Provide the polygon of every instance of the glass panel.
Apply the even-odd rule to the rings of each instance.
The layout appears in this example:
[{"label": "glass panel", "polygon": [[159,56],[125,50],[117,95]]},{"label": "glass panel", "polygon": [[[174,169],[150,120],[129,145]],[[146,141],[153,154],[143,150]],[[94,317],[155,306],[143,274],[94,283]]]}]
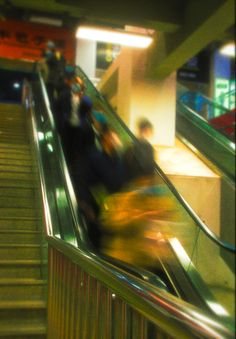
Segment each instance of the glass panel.
[{"label": "glass panel", "polygon": [[177,104],[176,126],[177,132],[185,138],[201,152],[220,169],[227,175],[234,180],[235,176],[235,143],[229,140],[223,135],[216,130],[206,121],[199,116],[193,111],[191,111],[186,105]]},{"label": "glass panel", "polygon": [[[234,253],[221,248],[200,229],[198,223],[194,221],[166,183],[164,177],[157,173],[155,178],[148,178],[143,181],[134,183],[117,194],[107,197],[102,214],[103,221],[106,231],[117,230],[120,236],[113,237],[111,233],[105,240],[106,246],[105,253],[117,258],[148,269],[156,269],[155,265],[158,265],[158,258],[173,260],[177,258],[182,264],[194,286],[213,312],[221,316],[229,316],[234,318],[234,275],[232,271],[235,263]],[[102,110],[106,117],[121,139],[125,148],[132,141],[133,137],[121,120],[114,113],[109,105],[78,67],[77,73],[85,82],[87,89],[87,93],[93,100],[95,109]],[[169,246],[175,254],[170,258],[163,258],[170,255]],[[177,261],[173,261],[174,266]],[[194,268],[198,270],[196,274]]]}]

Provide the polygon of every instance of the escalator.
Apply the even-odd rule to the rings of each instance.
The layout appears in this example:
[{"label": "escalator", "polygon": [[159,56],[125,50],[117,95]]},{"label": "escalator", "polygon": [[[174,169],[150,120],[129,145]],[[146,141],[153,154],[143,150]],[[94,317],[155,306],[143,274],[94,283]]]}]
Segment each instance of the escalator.
[{"label": "escalator", "polygon": [[[164,216],[154,222],[155,226],[152,226],[153,220],[148,218],[143,220],[142,227],[146,230],[147,235],[141,232],[140,238],[134,238],[139,245],[138,247],[130,238],[126,239],[127,234],[119,236],[120,248],[118,246],[116,251],[111,246],[105,252],[118,258],[125,259],[121,252],[126,253],[129,259],[131,253],[126,250],[132,244],[134,249],[138,249],[139,255],[145,258],[138,263],[134,260],[130,259],[130,263],[135,264],[139,264],[145,262],[144,268],[154,270],[161,274],[160,271],[164,271],[171,281],[172,287],[176,293],[186,300],[195,299],[196,303],[203,305],[208,300],[208,306],[218,302],[220,305],[224,297],[224,293],[228,294],[227,300],[229,312],[232,316],[234,312],[234,307],[231,301],[234,302],[234,266],[235,262],[234,253],[228,254],[228,249],[221,247],[214,237],[212,233],[193,212],[180,195],[170,183],[160,168],[157,168],[157,180],[158,184],[152,188],[164,185],[166,190],[166,197],[173,201],[177,211],[178,216],[169,216],[169,219]],[[117,115],[116,116],[107,102],[97,91],[86,77],[86,76],[79,67],[77,70],[79,76],[85,81],[88,93],[93,98],[94,106],[98,105],[105,114],[109,123],[117,132],[124,145],[133,142],[134,137]],[[232,167],[232,155],[231,148],[229,148],[230,154],[225,154],[225,149],[221,150],[222,154],[221,160],[233,176],[234,170]],[[216,276],[211,261],[211,257],[215,257],[215,262],[220,272],[222,269],[222,277]],[[162,246],[162,239],[153,238],[153,232],[157,234],[161,232],[169,246]],[[117,237],[110,237],[108,241],[113,241],[114,245],[119,242]],[[157,199],[156,206],[163,202]],[[120,205],[122,202],[122,198],[127,199],[125,194],[121,198]],[[206,255],[206,249],[209,249],[209,256]],[[145,257],[148,253],[153,252],[150,256]],[[154,260],[154,267],[150,264]],[[229,245],[232,250],[235,246]],[[229,140],[225,143],[228,147]],[[131,218],[128,214],[126,218]],[[165,235],[168,234],[167,241]],[[146,200],[144,195],[143,202]],[[119,205],[119,199],[116,204]],[[132,216],[132,209],[130,213]]]},{"label": "escalator", "polygon": [[[182,94],[177,101],[176,124],[176,130],[180,138],[186,140],[204,155],[208,159],[225,175],[235,182],[235,112],[230,113],[227,108],[221,106],[200,93],[191,92],[187,92]],[[217,120],[221,117],[222,122],[226,121],[226,125],[217,129],[217,125],[221,125]],[[214,118],[216,113],[220,116],[218,119]],[[227,129],[232,134],[227,134]]]},{"label": "escalator", "polygon": [[[221,251],[226,252],[234,258],[234,247],[222,242],[214,236],[190,209],[174,189],[158,167],[157,170],[157,181],[150,186],[143,186],[145,199],[147,189],[152,191],[154,197],[160,184],[165,187],[166,198],[173,202],[177,215],[174,220],[166,218],[154,220],[144,219],[143,228],[147,231],[145,237],[138,239],[144,242],[146,247],[153,250],[150,260],[154,265],[140,266],[136,260],[124,261],[122,256],[116,255],[109,259],[110,253],[97,254],[89,244],[86,232],[86,223],[82,215],[77,214],[78,208],[58,137],[42,80],[35,82],[32,87],[32,91],[25,99],[27,111],[33,111],[33,125],[37,156],[41,173],[41,184],[44,189],[42,193],[43,197],[49,247],[49,273],[54,270],[54,261],[57,275],[49,279],[49,337],[53,338],[52,333],[56,333],[56,323],[61,329],[65,319],[65,327],[70,329],[70,324],[73,319],[69,321],[66,315],[75,305],[70,293],[68,300],[66,297],[69,285],[73,286],[71,293],[75,290],[75,283],[70,275],[74,269],[70,263],[66,270],[67,259],[63,259],[61,267],[59,254],[54,255],[56,248],[61,255],[67,253],[74,263],[82,266],[82,273],[77,273],[79,278],[79,286],[84,286],[81,281],[92,284],[88,293],[92,292],[95,278],[113,288],[121,281],[124,286],[135,288],[137,295],[142,295],[141,303],[136,304],[136,308],[149,319],[152,323],[147,325],[146,333],[154,333],[154,324],[175,337],[174,331],[184,331],[188,317],[192,324],[197,324],[198,312],[193,312],[185,317],[182,306],[181,298],[197,306],[226,326],[227,330],[217,325],[213,332],[203,335],[204,320],[193,329],[189,323],[184,337],[195,338],[196,332],[203,337],[218,337],[213,335],[214,331],[223,331],[222,337],[231,337],[233,312],[224,303],[223,296],[216,292],[218,287],[224,295],[228,286],[230,290],[230,298],[232,297],[232,281],[227,266],[221,255]],[[87,87],[87,94],[91,96],[95,105],[103,108],[108,120],[120,137],[125,146],[133,141],[133,136],[119,118],[111,110],[106,101],[102,98],[79,68],[77,74],[85,80]],[[163,319],[159,323],[158,317],[154,317],[146,310],[145,313],[141,306],[149,299],[153,305],[158,304],[154,311],[167,317],[169,313],[177,319],[177,325],[170,321],[170,330]],[[214,286],[216,281],[208,279],[212,256],[216,257],[215,264],[220,265],[218,271],[224,270],[224,281],[220,282],[217,276],[218,286]],[[134,296],[126,299],[129,294],[116,287],[123,299],[130,305],[134,305]],[[117,319],[115,310],[119,306],[113,300],[111,309],[114,315],[112,331],[116,328]],[[179,298],[168,300],[170,293],[165,294],[166,290]],[[131,243],[131,238],[125,244],[132,252]],[[209,331],[211,326],[216,326],[214,321],[204,329]],[[153,272],[159,275],[155,277],[150,270],[150,266],[156,268]],[[66,286],[60,300],[59,290]],[[91,272],[91,278],[86,280],[87,272]],[[129,322],[136,321],[133,316],[128,318]],[[97,289],[102,291],[105,297],[104,290],[98,285]],[[93,302],[89,297],[83,302]],[[217,311],[219,306],[223,306],[221,311]],[[169,306],[162,312],[164,305]],[[110,322],[108,317],[102,320]],[[127,240],[127,233],[122,239]],[[91,269],[86,272],[86,265]],[[177,304],[182,314],[176,309]],[[87,313],[91,315],[93,308]],[[54,324],[50,330],[50,322]],[[225,286],[225,281],[231,285]],[[105,305],[109,299],[104,299]],[[112,293],[111,300],[115,298]],[[78,245],[79,251],[75,250]],[[109,270],[114,272],[108,274]],[[149,291],[148,296],[145,291]]]}]

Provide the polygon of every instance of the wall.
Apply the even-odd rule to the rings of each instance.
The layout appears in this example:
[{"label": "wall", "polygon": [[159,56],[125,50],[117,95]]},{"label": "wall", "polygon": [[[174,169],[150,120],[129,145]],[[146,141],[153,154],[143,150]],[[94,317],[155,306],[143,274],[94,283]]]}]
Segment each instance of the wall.
[{"label": "wall", "polygon": [[76,55],[75,62],[77,66],[78,64],[90,79],[94,79],[95,78],[96,70],[96,48],[97,46],[95,41],[84,40],[82,39],[77,39],[76,44]]},{"label": "wall", "polygon": [[[131,130],[135,133],[137,119],[144,116],[148,118],[154,125],[154,129],[153,144],[164,145],[169,146],[174,145],[175,139],[175,124],[176,102],[176,74],[174,73],[162,80],[151,80],[147,78],[145,74],[146,60],[146,51],[128,48],[122,48],[122,52],[106,72],[98,87],[113,103],[117,108],[117,112]],[[117,88],[117,93],[110,93],[110,88]],[[112,81],[118,82],[115,85],[111,84]],[[117,77],[112,76],[117,72]]]},{"label": "wall", "polygon": [[131,107],[130,120],[129,125],[132,131],[135,131],[137,119],[140,117],[145,116],[151,121],[154,126],[154,134],[152,140],[152,144],[159,145],[172,146],[175,142],[175,122],[176,90],[176,74],[174,73],[163,80],[154,82],[146,80],[138,81],[134,81],[132,88]]}]

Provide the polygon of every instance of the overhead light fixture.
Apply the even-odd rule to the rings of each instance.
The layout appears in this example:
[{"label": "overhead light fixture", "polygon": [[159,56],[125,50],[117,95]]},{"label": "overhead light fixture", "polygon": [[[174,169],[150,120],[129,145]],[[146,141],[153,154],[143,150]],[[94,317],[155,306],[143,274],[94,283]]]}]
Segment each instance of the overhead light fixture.
[{"label": "overhead light fixture", "polygon": [[235,43],[229,43],[227,44],[222,46],[220,50],[220,54],[226,55],[227,56],[234,57],[235,55]]},{"label": "overhead light fixture", "polygon": [[53,18],[37,16],[31,16],[29,19],[30,22],[43,24],[50,25],[54,26],[61,27],[63,24],[62,20]]},{"label": "overhead light fixture", "polygon": [[106,29],[86,27],[87,26],[82,26],[77,29],[76,36],[76,38],[91,40],[95,41],[106,42],[116,44],[133,47],[143,48],[147,48],[151,43],[153,39],[149,36],[144,36],[144,35],[128,33],[124,31],[120,31],[111,29],[110,30]]}]

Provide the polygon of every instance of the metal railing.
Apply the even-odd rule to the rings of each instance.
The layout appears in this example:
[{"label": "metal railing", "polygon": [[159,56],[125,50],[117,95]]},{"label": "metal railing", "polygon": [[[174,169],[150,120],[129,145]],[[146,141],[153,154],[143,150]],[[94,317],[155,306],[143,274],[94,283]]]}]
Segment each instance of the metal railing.
[{"label": "metal railing", "polygon": [[38,83],[38,89],[37,96],[28,98],[32,115],[35,142],[40,174],[49,249],[48,264],[49,268],[48,273],[49,278],[48,287],[48,339],[61,338],[71,339],[80,338],[88,339],[131,338],[135,339],[158,338],[234,338],[233,330],[222,324],[207,314],[187,303],[182,301],[159,288],[132,276],[124,271],[113,266],[100,259],[85,245],[85,241],[79,232],[81,228],[80,221],[77,217],[76,206],[73,201],[73,191],[67,171],[59,140],[55,134],[52,116],[49,105],[39,108],[37,100],[41,97],[44,102],[42,89]]}]

